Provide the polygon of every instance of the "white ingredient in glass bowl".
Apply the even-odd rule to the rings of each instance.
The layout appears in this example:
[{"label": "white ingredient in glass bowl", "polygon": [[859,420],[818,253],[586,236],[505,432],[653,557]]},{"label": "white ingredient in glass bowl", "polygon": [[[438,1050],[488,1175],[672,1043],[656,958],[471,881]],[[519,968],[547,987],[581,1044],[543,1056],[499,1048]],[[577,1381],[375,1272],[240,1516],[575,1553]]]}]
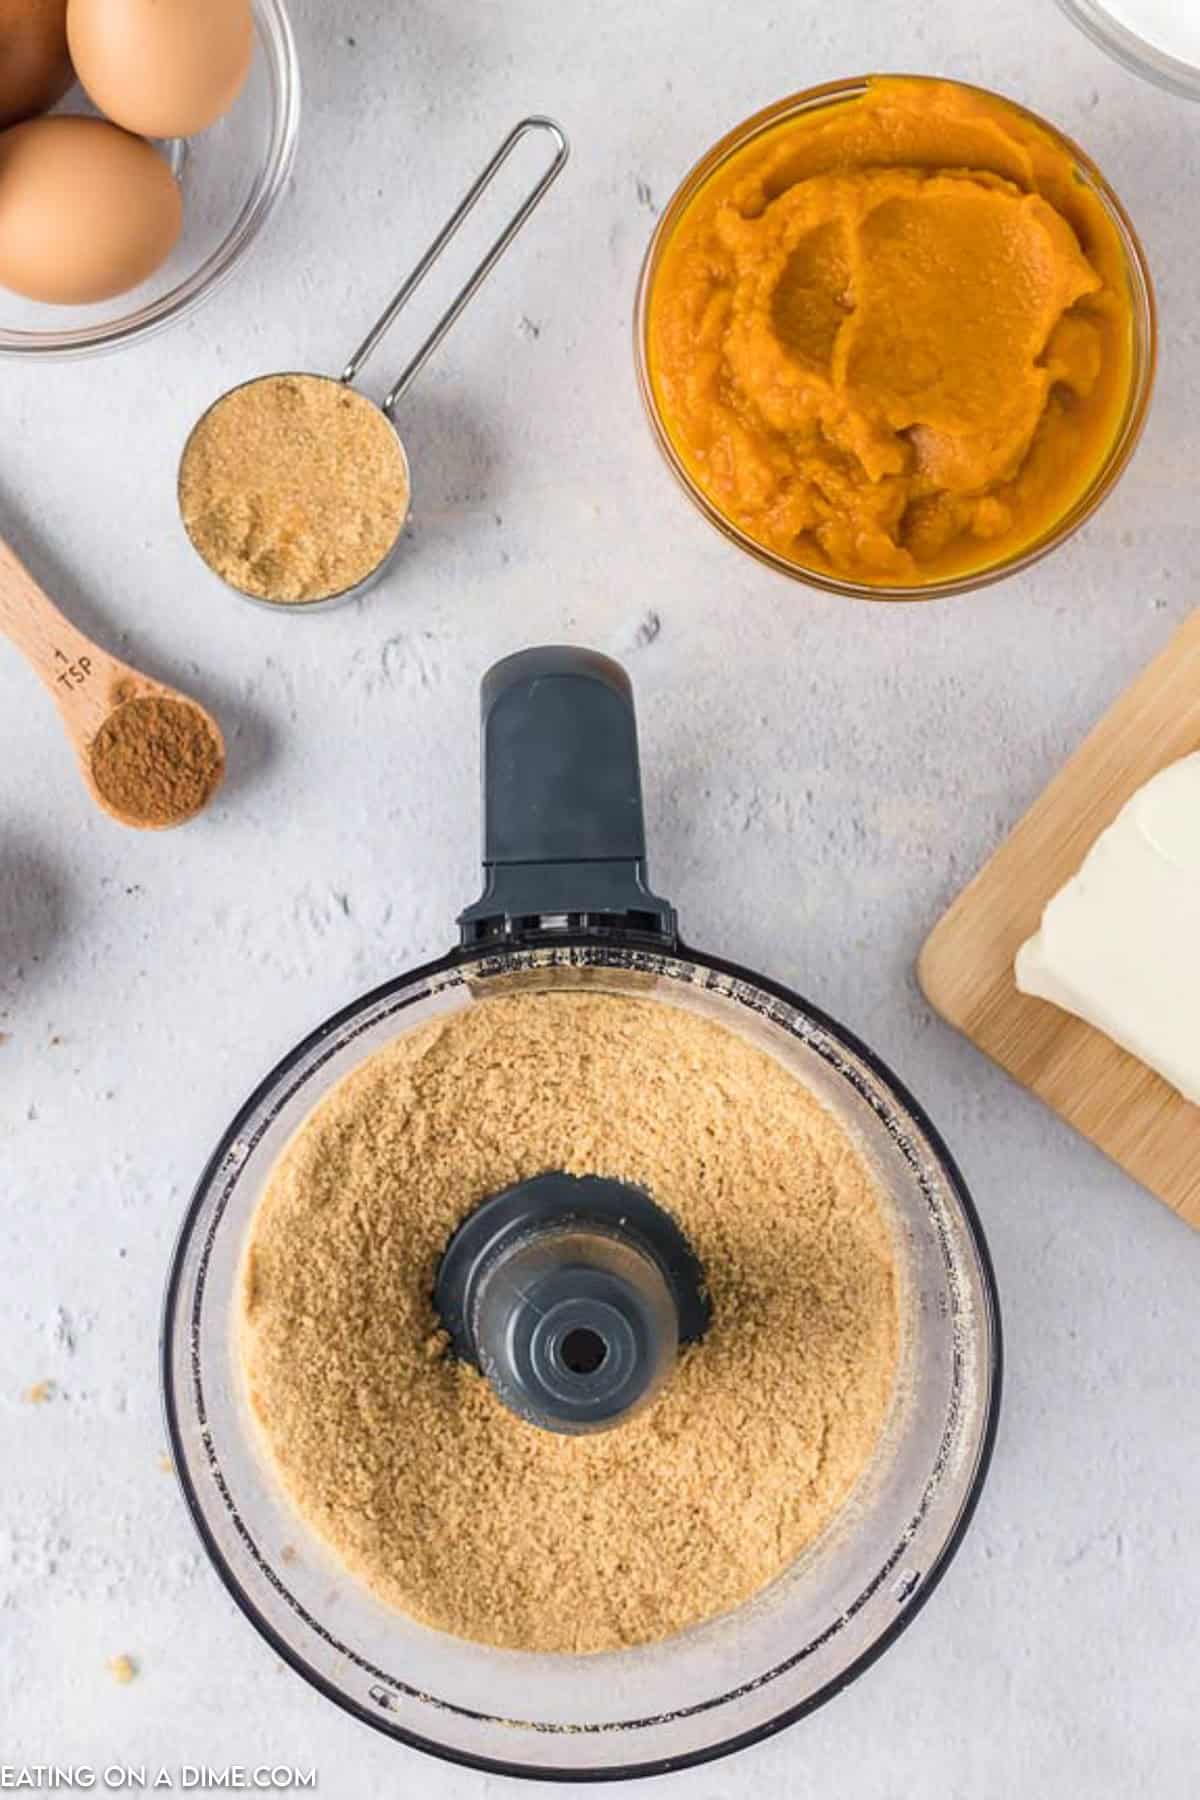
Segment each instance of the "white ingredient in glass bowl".
[{"label": "white ingredient in glass bowl", "polygon": [[1103,0],[1103,8],[1115,23],[1122,26],[1162,53],[1184,63],[1200,68],[1200,0]]},{"label": "white ingredient in glass bowl", "polygon": [[1048,902],[1039,932],[1018,950],[1015,971],[1017,990],[1049,1001],[1083,1019],[1164,1077],[1188,1099],[1200,1105],[1200,751],[1168,766],[1137,791],[1094,845],[1076,875]]}]

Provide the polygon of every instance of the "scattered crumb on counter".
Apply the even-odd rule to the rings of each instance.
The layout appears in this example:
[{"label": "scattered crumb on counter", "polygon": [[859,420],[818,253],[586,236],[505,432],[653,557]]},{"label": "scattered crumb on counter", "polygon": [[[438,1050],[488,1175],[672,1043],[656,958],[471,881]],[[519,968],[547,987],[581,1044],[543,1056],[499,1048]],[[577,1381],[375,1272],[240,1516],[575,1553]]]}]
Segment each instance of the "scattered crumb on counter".
[{"label": "scattered crumb on counter", "polygon": [[25,1402],[32,1405],[42,1405],[48,1403],[53,1397],[56,1391],[56,1384],[51,1380],[40,1380],[32,1385],[23,1395]]},{"label": "scattered crumb on counter", "polygon": [[138,1673],[138,1665],[129,1655],[121,1654],[110,1659],[107,1667],[115,1682],[121,1685],[129,1685],[134,1681]]},{"label": "scattered crumb on counter", "polygon": [[167,1475],[174,1475],[175,1471],[175,1466],[170,1456],[164,1452],[159,1455],[158,1464],[160,1472]]}]

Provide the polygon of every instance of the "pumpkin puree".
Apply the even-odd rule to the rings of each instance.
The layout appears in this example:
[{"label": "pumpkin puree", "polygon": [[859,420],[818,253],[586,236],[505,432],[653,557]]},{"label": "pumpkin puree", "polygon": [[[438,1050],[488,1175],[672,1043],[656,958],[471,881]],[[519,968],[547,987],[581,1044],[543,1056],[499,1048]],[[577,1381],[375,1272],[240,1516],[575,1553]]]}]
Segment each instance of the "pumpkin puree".
[{"label": "pumpkin puree", "polygon": [[787,120],[734,152],[698,190],[665,242],[648,297],[648,362],[658,414],[688,473],[717,510],[741,532],[791,564],[862,584],[909,587],[978,571],[1011,558],[1050,530],[1089,487],[1115,440],[1131,378],[1133,323],[1125,250],[1115,224],[1059,139],[998,97],[946,82],[898,77],[875,79],[861,96]]}]

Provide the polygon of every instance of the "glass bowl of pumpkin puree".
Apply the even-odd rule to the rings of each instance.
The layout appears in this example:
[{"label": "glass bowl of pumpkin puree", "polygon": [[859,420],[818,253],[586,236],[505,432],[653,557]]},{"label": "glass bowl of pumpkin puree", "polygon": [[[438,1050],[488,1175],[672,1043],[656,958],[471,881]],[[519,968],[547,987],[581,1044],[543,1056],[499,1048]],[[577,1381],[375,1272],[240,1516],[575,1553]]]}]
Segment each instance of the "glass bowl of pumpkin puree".
[{"label": "glass bowl of pumpkin puree", "polygon": [[1139,439],[1151,395],[1156,357],[1156,308],[1145,254],[1120,203],[1088,156],[1053,127],[1001,95],[930,77],[885,76],[838,82],[780,102],[729,132],[689,173],[659,222],[641,274],[635,340],[642,393],[661,451],[696,506],[733,542],[782,573],[825,590],[868,599],[919,599],[969,591],[1027,568],[1075,532],[1113,489]]}]

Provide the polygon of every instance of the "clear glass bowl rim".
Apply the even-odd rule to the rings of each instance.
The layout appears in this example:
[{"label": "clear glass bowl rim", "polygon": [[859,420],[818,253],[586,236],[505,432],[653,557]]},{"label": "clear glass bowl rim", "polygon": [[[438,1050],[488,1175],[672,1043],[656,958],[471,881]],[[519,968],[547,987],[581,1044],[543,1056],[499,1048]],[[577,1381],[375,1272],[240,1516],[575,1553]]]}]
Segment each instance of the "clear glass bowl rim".
[{"label": "clear glass bowl rim", "polygon": [[[886,77],[870,75],[839,79],[779,100],[743,121],[712,146],[683,178],[655,227],[640,272],[634,316],[634,350],[639,391],[658,447],[674,477],[703,516],[731,542],[788,579],[838,595],[877,602],[924,601],[973,592],[1028,569],[1065,542],[1093,515],[1119,481],[1142,436],[1152,394],[1157,363],[1158,323],[1153,284],[1143,246],[1121,202],[1093,161],[1073,140],[1040,115],[992,89],[946,77],[890,73]],[[1053,137],[1067,153],[1107,209],[1125,249],[1134,313],[1134,367],[1123,418],[1106,462],[1066,514],[1034,543],[996,565],[938,581],[908,586],[871,585],[841,579],[788,561],[740,530],[708,499],[683,464],[661,416],[650,375],[648,342],[649,306],[658,265],[672,231],[697,191],[728,159],[762,133],[792,117],[861,96],[878,79],[900,79],[938,85],[950,84],[1001,102]]]},{"label": "clear glass bowl rim", "polygon": [[[789,1705],[758,1726],[699,1749],[641,1763],[588,1768],[538,1766],[461,1751],[368,1711],[324,1678],[282,1637],[242,1586],[215,1539],[191,1476],[175,1387],[173,1359],[177,1333],[186,1320],[181,1308],[187,1252],[214,1180],[250,1117],[312,1052],[362,1015],[407,989],[429,985],[465,965],[487,963],[489,953],[482,947],[460,949],[407,971],[349,1003],[300,1040],[259,1083],[224,1130],[192,1194],[173,1249],[165,1291],[160,1338],[160,1372],[165,1424],[171,1456],[192,1521],[217,1575],[247,1620],[288,1667],[344,1712],[387,1737],[444,1762],[499,1776],[555,1783],[594,1783],[642,1779],[714,1762],[777,1734],[825,1704],[872,1666],[897,1641],[939,1585],[971,1523],[990,1468],[997,1433],[1003,1383],[1003,1329],[994,1270],[985,1234],[967,1184],[944,1140],[922,1106],[882,1060],[845,1027],[787,987],[729,960],[708,955],[678,941],[665,953],[750,986],[794,1009],[856,1057],[921,1131],[959,1209],[977,1265],[985,1313],[987,1400],[976,1461],[954,1523],[908,1605],[836,1678],[798,1704]],[[646,947],[613,932],[554,934],[554,945],[566,951]]]},{"label": "clear glass bowl rim", "polygon": [[0,358],[40,358],[46,361],[60,361],[113,351],[143,340],[192,312],[224,285],[263,230],[285,191],[297,149],[301,106],[301,79],[297,50],[285,0],[252,0],[257,27],[270,65],[273,106],[267,155],[241,210],[225,238],[197,269],[165,294],[119,319],[58,331],[0,331]]},{"label": "clear glass bowl rim", "polygon": [[1094,43],[1131,72],[1152,82],[1163,89],[1192,100],[1200,99],[1200,66],[1194,66],[1157,49],[1149,42],[1111,17],[1100,0],[1058,0],[1062,12]]}]

